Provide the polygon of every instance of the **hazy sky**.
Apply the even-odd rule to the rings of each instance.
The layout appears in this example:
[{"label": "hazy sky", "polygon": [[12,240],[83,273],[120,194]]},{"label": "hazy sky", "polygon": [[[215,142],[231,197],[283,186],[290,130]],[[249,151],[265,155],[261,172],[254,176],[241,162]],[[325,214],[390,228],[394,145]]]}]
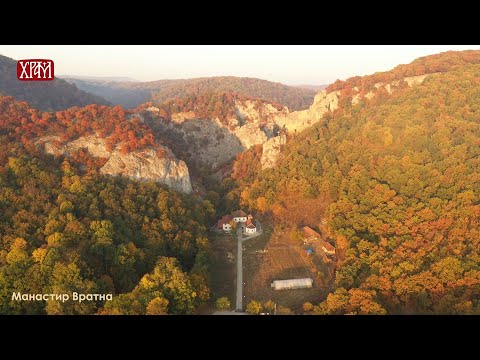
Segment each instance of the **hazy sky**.
[{"label": "hazy sky", "polygon": [[388,70],[401,63],[409,63],[418,57],[450,50],[480,49],[480,45],[375,45],[358,45],[354,46],[336,45],[287,45],[241,45],[221,45],[161,46],[157,45],[127,46],[78,46],[28,46],[0,45],[0,54],[16,59],[45,58],[54,60],[56,75],[109,76],[127,76],[143,81],[165,79],[185,78],[228,75],[253,77],[291,84],[324,84],[357,75],[365,75],[380,71]]}]

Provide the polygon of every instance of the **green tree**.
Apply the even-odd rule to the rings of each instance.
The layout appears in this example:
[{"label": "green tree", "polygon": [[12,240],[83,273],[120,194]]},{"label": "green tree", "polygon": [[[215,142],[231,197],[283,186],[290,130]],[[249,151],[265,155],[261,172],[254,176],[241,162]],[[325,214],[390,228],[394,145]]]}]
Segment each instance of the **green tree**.
[{"label": "green tree", "polygon": [[251,314],[257,314],[261,313],[263,309],[262,305],[259,301],[253,300],[247,305],[246,310],[247,312]]},{"label": "green tree", "polygon": [[64,302],[57,300],[48,300],[46,306],[46,313],[52,315],[83,315],[93,313],[97,305],[95,301],[86,301],[81,302],[73,300],[73,293],[75,292],[79,294],[92,294],[96,293],[96,285],[93,281],[84,279],[81,275],[80,268],[74,263],[65,264],[58,262],[54,266],[50,285],[46,289],[45,293],[60,294],[67,294],[70,296],[70,300]]},{"label": "green tree", "polygon": [[226,297],[222,297],[217,299],[215,304],[217,309],[220,310],[230,310],[231,305],[230,300]]}]

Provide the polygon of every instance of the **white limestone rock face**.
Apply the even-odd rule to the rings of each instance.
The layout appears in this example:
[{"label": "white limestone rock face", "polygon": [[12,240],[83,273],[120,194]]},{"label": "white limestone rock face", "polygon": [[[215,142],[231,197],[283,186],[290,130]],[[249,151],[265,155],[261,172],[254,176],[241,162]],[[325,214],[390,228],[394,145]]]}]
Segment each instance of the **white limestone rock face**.
[{"label": "white limestone rock face", "polygon": [[187,165],[183,161],[176,159],[170,149],[164,147],[163,153],[167,155],[157,156],[157,149],[149,149],[132,152],[126,155],[122,155],[118,151],[114,151],[108,161],[99,171],[104,174],[115,175],[119,174],[140,180],[150,180],[164,184],[173,189],[185,193],[192,193],[192,187]]},{"label": "white limestone rock face", "polygon": [[[430,74],[418,75],[419,76],[406,77],[402,79],[393,81],[390,83],[378,83],[374,84],[375,89],[368,92],[363,96],[368,100],[372,99],[376,95],[376,91],[381,89],[385,89],[388,94],[392,94],[394,90],[395,90],[400,86],[402,82],[406,82],[409,87],[420,85],[424,82],[427,77],[438,74],[439,73],[428,73]],[[352,105],[358,104],[362,98],[359,87],[354,87],[353,90],[358,93],[353,96],[351,101]]]},{"label": "white limestone rock face", "polygon": [[188,150],[190,160],[204,165],[211,166],[214,168],[222,165],[234,158],[236,154],[246,150],[236,135],[227,127],[223,126],[219,120],[215,118],[210,118],[204,119],[194,118],[180,123],[173,122],[162,124],[162,131],[171,131],[179,142],[181,141]]},{"label": "white limestone rock face", "polygon": [[283,134],[272,138],[266,141],[263,145],[263,150],[261,160],[262,169],[271,168],[275,166],[276,162],[281,151],[282,146],[286,144],[286,139],[287,141],[286,135]]},{"label": "white limestone rock face", "polygon": [[405,77],[404,80],[407,84],[411,87],[415,85],[419,85],[422,84],[427,77],[438,73],[429,73],[431,74],[427,74],[409,77]]},{"label": "white limestone rock face", "polygon": [[243,126],[242,126],[234,131],[234,133],[238,138],[245,149],[248,149],[253,146],[259,144],[264,144],[267,140],[267,136],[264,131],[262,131],[259,127],[251,123],[249,123]]},{"label": "white limestone rock face", "polygon": [[181,146],[188,161],[214,169],[218,169],[235,158],[237,154],[245,151],[256,145],[262,145],[270,138],[279,135],[275,119],[280,116],[286,116],[289,112],[287,107],[276,107],[269,103],[260,103],[250,100],[241,101],[235,100],[235,115],[222,121],[215,117],[200,117],[194,111],[173,113],[169,122],[156,118],[156,111],[144,110],[155,126],[159,128],[161,132],[166,133]]},{"label": "white limestone rock face", "polygon": [[322,90],[314,97],[314,102],[309,109],[289,113],[285,116],[279,117],[275,120],[276,124],[280,127],[284,127],[291,133],[299,132],[307,128],[320,121],[325,113],[336,110],[338,107],[340,91],[335,91],[328,93],[324,90]]},{"label": "white limestone rock face", "polygon": [[91,155],[95,157],[99,157],[107,159],[106,164],[100,169],[100,173],[108,175],[121,175],[139,180],[148,180],[158,182],[164,184],[173,189],[185,193],[192,193],[192,187],[188,169],[184,161],[178,160],[169,148],[158,144],[154,147],[139,150],[124,154],[120,152],[121,145],[117,146],[112,152],[107,151],[106,140],[94,135],[92,136],[82,137],[59,147],[55,146],[55,141],[59,139],[57,136],[51,136],[43,137],[37,140],[37,144],[43,144],[46,152],[53,155],[63,155],[67,156],[77,150],[85,147]]},{"label": "white limestone rock face", "polygon": [[[209,168],[215,171],[234,159],[237,154],[245,151],[256,145],[263,145],[262,168],[268,168],[274,166],[280,153],[281,146],[286,143],[285,131],[291,135],[302,131],[321,121],[325,114],[338,109],[341,91],[328,92],[322,89],[315,97],[311,106],[305,110],[292,112],[286,107],[275,106],[269,103],[250,100],[235,100],[235,115],[221,122],[217,117],[200,116],[194,111],[178,112],[171,115],[171,122],[158,118],[159,109],[155,107],[149,107],[144,110],[151,122],[163,133],[168,134],[169,138],[179,147],[178,152],[190,163]],[[410,87],[420,84],[431,74],[406,78],[387,83],[376,83],[371,91],[364,94],[359,87],[354,87],[351,101],[354,106],[364,100],[372,99],[378,91],[385,91],[391,94],[405,81]]]},{"label": "white limestone rock face", "polygon": [[283,116],[287,115],[289,111],[288,107],[282,107],[278,109],[270,103],[264,103],[260,106],[255,107],[255,101],[248,100],[243,102],[241,101],[235,101],[236,111],[237,115],[244,121],[249,121],[255,124],[259,124],[261,120],[268,122],[273,122],[276,117],[284,115]]}]

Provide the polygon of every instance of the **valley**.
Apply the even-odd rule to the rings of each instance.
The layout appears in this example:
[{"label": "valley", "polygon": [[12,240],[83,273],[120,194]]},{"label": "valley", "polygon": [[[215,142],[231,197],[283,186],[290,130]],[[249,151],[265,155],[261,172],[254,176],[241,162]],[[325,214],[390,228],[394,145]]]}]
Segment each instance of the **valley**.
[{"label": "valley", "polygon": [[164,102],[172,99],[200,95],[210,92],[230,92],[247,96],[281,103],[293,110],[308,108],[317,90],[306,87],[295,87],[259,79],[252,78],[228,76],[190,79],[161,80],[146,82],[124,81],[114,81],[107,79],[82,78],[62,76],[67,82],[75,85],[83,91],[103,97],[113,104],[122,106],[126,108],[134,108],[146,102]]},{"label": "valley", "polygon": [[[322,89],[313,86],[293,87],[254,78],[221,77],[143,82],[114,79],[76,78],[57,79],[49,85],[27,84],[23,87],[9,78],[13,60],[0,56],[0,313],[5,314],[209,314],[234,311],[237,292],[237,237],[226,228],[213,230],[220,219],[241,209],[261,222],[263,233],[243,243],[243,311],[254,314],[365,315],[406,314],[480,314],[480,51],[451,52],[423,57],[389,71],[338,81]],[[113,301],[88,303],[36,302],[12,302],[11,292],[69,292],[75,290],[112,293]],[[312,279],[311,287],[278,290],[271,285],[275,280]]]}]

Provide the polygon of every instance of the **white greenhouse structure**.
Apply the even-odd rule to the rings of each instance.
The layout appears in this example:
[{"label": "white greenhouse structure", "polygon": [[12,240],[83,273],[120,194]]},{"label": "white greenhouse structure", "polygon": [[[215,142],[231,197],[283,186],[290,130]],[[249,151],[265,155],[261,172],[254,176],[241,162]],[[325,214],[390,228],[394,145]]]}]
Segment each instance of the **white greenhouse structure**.
[{"label": "white greenhouse structure", "polygon": [[299,279],[279,280],[272,281],[271,287],[275,290],[299,289],[306,288],[312,288],[313,282],[314,281],[310,278],[303,278]]}]

